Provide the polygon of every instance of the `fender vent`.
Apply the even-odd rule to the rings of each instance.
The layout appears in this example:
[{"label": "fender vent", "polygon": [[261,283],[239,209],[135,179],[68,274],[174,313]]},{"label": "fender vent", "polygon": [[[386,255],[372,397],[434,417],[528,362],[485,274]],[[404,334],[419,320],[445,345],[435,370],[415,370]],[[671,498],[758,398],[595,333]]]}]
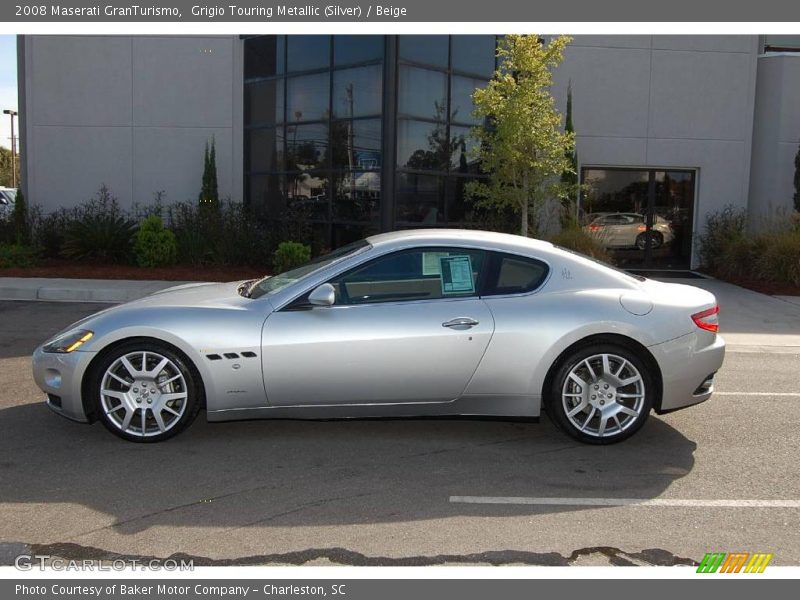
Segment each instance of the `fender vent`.
[{"label": "fender vent", "polygon": [[239,358],[239,355],[236,353],[224,353],[223,356],[228,359],[234,359]]},{"label": "fender vent", "polygon": [[215,361],[217,360],[221,360],[222,357],[218,354],[208,354],[207,357],[210,360]]},{"label": "fender vent", "polygon": [[249,351],[245,351],[247,352],[242,352],[241,355],[243,357],[250,358],[254,358],[257,356],[256,353]]}]

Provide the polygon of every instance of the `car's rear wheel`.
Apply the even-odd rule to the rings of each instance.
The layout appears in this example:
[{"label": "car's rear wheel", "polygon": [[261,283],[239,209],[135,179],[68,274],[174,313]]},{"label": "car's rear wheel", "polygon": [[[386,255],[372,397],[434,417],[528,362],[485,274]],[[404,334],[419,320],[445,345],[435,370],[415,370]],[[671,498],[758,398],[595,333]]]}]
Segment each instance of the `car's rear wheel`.
[{"label": "car's rear wheel", "polygon": [[624,440],[632,435],[644,425],[653,404],[654,384],[646,364],[631,350],[623,346],[607,344],[592,344],[579,349],[568,356],[561,362],[554,377],[547,412],[558,426],[571,436],[582,442],[597,444],[608,444]]},{"label": "car's rear wheel", "polygon": [[[650,249],[656,249],[660,247],[663,243],[663,235],[659,232],[655,231],[651,231],[650,244]],[[641,233],[636,237],[635,243],[638,249],[643,250],[647,247],[647,233]]]},{"label": "car's rear wheel", "polygon": [[91,390],[99,418],[112,433],[127,440],[139,442],[158,442],[178,434],[190,424],[198,413],[201,403],[198,395],[199,385],[187,360],[168,346],[155,343],[133,342],[118,347],[103,357],[93,372]]}]

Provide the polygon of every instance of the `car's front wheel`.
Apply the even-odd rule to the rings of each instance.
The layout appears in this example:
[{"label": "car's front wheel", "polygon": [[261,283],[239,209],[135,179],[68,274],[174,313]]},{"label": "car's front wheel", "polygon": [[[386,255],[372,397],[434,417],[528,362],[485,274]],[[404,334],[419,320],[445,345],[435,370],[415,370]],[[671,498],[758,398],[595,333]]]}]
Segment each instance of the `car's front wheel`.
[{"label": "car's front wheel", "polygon": [[155,442],[164,440],[175,435],[187,427],[196,416],[200,408],[199,385],[187,360],[168,346],[155,343],[141,342],[132,342],[118,347],[104,356],[94,369],[90,386],[97,413],[104,425],[113,433],[127,440],[139,442]]},{"label": "car's front wheel", "polygon": [[606,444],[621,441],[629,437],[642,427],[652,407],[654,390],[653,378],[646,365],[636,354],[626,347],[608,344],[593,344],[579,349],[562,360],[554,377],[547,412],[558,426],[579,441],[596,444]]}]

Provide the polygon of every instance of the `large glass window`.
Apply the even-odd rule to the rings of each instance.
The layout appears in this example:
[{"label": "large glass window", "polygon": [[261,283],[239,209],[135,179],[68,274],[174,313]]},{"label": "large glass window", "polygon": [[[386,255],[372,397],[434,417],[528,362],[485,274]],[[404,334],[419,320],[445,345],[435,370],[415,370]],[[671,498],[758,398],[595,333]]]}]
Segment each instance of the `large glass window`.
[{"label": "large glass window", "polygon": [[376,170],[382,166],[381,137],[381,121],[377,119],[363,119],[358,120],[334,121],[331,126],[331,135],[333,167],[343,169]]},{"label": "large glass window", "polygon": [[401,66],[399,71],[398,110],[401,115],[430,119],[446,120],[447,110],[447,76],[442,72],[407,66]]},{"label": "large glass window", "polygon": [[448,36],[444,35],[404,35],[399,37],[399,58],[403,60],[424,64],[445,67],[448,65]]},{"label": "large glass window", "polygon": [[496,37],[491,35],[455,35],[451,37],[452,57],[452,68],[459,71],[481,75],[487,78],[491,77],[495,68],[495,57]]},{"label": "large glass window", "polygon": [[372,65],[364,67],[345,69],[334,71],[333,80],[333,115],[337,118],[349,118],[378,115],[382,113],[382,65]]},{"label": "large glass window", "polygon": [[249,172],[268,172],[281,171],[285,169],[284,156],[284,147],[283,128],[268,127],[270,128],[249,129],[245,131],[245,154],[249,157],[248,168]]},{"label": "large glass window", "polygon": [[486,86],[487,82],[486,80],[477,79],[453,75],[451,82],[451,93],[450,116],[451,120],[455,122],[470,124],[475,125],[480,124],[480,120],[473,116],[474,106],[472,99],[472,95],[476,89],[482,88]]},{"label": "large glass window", "polygon": [[330,36],[322,35],[292,35],[288,37],[287,50],[287,68],[289,72],[293,72],[328,68],[330,63]]},{"label": "large glass window", "polygon": [[287,82],[287,121],[311,121],[328,119],[329,113],[329,73],[323,73],[304,76],[290,77]]},{"label": "large glass window", "polygon": [[447,135],[447,126],[443,123],[433,123],[422,121],[403,119],[398,122],[398,143],[397,158],[399,167],[417,170],[429,170],[444,171],[448,168],[451,150]]},{"label": "large glass window", "polygon": [[382,59],[384,50],[384,36],[376,35],[344,35],[340,36],[334,36],[334,65],[336,67],[366,62],[375,61]]},{"label": "large glass window", "polygon": [[299,170],[304,171],[327,167],[328,149],[328,124],[309,124],[307,125],[294,125],[287,127],[287,170]]},{"label": "large glass window", "polygon": [[285,36],[267,35],[244,39],[244,78],[248,79],[278,75],[284,73],[285,45]]},{"label": "large glass window", "polygon": [[690,259],[695,177],[695,172],[687,170],[637,169],[619,168],[583,168],[582,173],[583,191],[580,209],[583,230],[604,246],[618,265],[628,268],[645,267],[688,268]]},{"label": "large glass window", "polygon": [[270,80],[260,81],[246,85],[244,91],[244,120],[249,126],[270,125],[283,122],[284,114],[284,88],[282,79],[272,79]]},{"label": "large glass window", "polygon": [[398,178],[398,184],[396,197],[397,207],[397,221],[404,223],[412,223],[424,225],[434,225],[444,222],[444,178],[439,176],[425,175],[410,173],[399,173]]}]

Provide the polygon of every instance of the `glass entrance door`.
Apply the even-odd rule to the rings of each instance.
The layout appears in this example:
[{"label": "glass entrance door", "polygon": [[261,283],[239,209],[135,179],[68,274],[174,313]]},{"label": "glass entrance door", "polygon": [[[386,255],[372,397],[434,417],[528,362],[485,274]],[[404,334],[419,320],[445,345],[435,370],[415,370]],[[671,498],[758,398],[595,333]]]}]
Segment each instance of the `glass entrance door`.
[{"label": "glass entrance door", "polygon": [[692,211],[694,200],[695,172],[690,170],[603,168],[588,167],[582,169],[583,192],[579,209],[580,221],[584,231],[604,246],[618,267],[632,268],[689,269],[691,254]]}]

